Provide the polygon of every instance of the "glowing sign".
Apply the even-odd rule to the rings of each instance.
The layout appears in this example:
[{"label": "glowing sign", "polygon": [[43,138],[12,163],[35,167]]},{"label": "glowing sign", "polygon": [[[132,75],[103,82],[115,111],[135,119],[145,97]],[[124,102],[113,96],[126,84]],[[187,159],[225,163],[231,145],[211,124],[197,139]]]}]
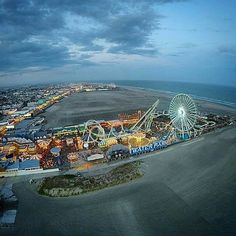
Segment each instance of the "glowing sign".
[{"label": "glowing sign", "polygon": [[130,149],[130,155],[138,155],[140,154],[154,151],[165,148],[167,147],[167,143],[165,141],[161,140],[159,141],[158,141],[152,144],[136,148],[134,148]]}]

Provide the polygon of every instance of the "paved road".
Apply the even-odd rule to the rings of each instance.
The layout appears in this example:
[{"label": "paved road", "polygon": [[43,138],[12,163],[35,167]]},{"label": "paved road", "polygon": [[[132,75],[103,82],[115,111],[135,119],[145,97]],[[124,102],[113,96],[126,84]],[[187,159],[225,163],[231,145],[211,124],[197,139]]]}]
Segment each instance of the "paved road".
[{"label": "paved road", "polygon": [[28,183],[17,183],[14,187],[18,198],[20,202],[16,222],[16,229],[2,231],[2,234],[13,235],[182,235],[236,235],[236,157],[236,128],[219,130],[215,133],[209,134],[192,142],[176,145],[162,152],[143,159],[143,169],[145,173],[144,177],[136,181],[78,197],[55,199],[39,196]]}]

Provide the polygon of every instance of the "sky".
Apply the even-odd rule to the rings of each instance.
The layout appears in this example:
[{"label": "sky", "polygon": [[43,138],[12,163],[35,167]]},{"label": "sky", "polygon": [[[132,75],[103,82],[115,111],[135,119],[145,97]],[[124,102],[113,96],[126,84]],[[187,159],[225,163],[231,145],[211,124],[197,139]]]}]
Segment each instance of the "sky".
[{"label": "sky", "polygon": [[63,0],[59,1],[53,0],[0,0],[0,86],[57,82],[71,82],[109,80],[152,80],[194,82],[224,85],[236,87],[236,0],[230,0],[96,0]]}]

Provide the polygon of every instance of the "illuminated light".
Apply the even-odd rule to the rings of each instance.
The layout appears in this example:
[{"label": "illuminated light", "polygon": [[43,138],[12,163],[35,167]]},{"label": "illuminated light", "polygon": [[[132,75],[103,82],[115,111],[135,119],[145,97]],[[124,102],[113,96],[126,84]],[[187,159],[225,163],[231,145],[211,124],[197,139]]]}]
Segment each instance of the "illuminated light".
[{"label": "illuminated light", "polygon": [[178,110],[178,114],[182,117],[184,117],[186,114],[186,112],[184,108],[182,107],[181,106]]}]

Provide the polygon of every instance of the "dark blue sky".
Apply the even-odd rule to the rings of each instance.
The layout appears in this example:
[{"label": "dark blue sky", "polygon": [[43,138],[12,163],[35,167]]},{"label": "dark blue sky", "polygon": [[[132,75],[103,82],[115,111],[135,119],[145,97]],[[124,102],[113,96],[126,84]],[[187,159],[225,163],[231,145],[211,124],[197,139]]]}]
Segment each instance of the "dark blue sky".
[{"label": "dark blue sky", "polygon": [[0,1],[0,82],[2,86],[28,83],[97,80],[133,80],[137,79],[148,80],[169,80],[220,84],[236,86],[236,1],[232,0],[148,0],[113,0],[59,1],[53,0],[9,1]]}]

